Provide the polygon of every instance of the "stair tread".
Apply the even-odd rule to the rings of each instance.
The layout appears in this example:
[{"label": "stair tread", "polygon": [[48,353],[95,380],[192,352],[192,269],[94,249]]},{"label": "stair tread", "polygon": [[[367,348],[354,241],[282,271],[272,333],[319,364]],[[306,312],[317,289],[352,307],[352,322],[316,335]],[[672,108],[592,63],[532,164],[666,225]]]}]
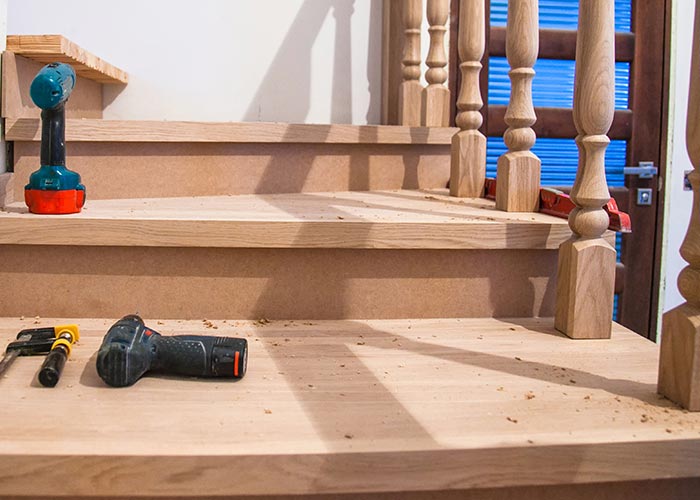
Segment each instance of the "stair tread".
[{"label": "stair tread", "polygon": [[450,197],[446,190],[401,190],[393,191],[273,194],[175,198],[104,200],[89,201],[81,214],[58,216],[28,214],[23,204],[10,204],[0,215],[0,244],[61,244],[84,245],[226,247],[253,248],[392,248],[472,249],[554,249],[571,235],[567,221],[539,213],[508,213],[496,210],[494,202],[483,199],[463,199]]},{"label": "stair tread", "polygon": [[[287,494],[430,490],[637,480],[700,476],[700,414],[689,414],[656,395],[657,346],[616,324],[610,341],[572,341],[555,332],[552,319],[487,319],[460,319],[347,321],[149,321],[151,327],[166,334],[203,334],[247,337],[250,347],[249,372],[240,382],[150,376],[128,389],[107,389],[94,369],[94,354],[112,319],[80,319],[81,337],[56,389],[47,390],[32,383],[42,358],[19,358],[0,381],[4,403],[0,408],[1,421],[11,423],[0,428],[0,495],[94,495],[98,476],[101,493],[117,496],[166,494],[213,496],[227,494]],[[21,328],[72,322],[76,319],[43,320],[0,318],[0,346],[4,346]],[[132,474],[147,467],[135,482]]]},{"label": "stair tread", "polygon": [[[211,122],[177,121],[110,120],[86,119],[67,119],[66,124],[66,140],[71,142],[171,142],[248,143],[310,143],[333,144],[426,144],[449,146],[457,128],[443,127],[419,127],[376,125],[326,124],[299,124],[264,122]],[[6,139],[12,141],[41,141],[41,121],[37,118],[23,118],[7,117],[6,122]]]},{"label": "stair tread", "polygon": [[71,64],[78,75],[101,83],[114,84],[127,84],[128,76],[126,72],[94,55],[63,36],[56,34],[48,34],[46,35],[7,35],[6,50],[42,63],[63,62]]}]

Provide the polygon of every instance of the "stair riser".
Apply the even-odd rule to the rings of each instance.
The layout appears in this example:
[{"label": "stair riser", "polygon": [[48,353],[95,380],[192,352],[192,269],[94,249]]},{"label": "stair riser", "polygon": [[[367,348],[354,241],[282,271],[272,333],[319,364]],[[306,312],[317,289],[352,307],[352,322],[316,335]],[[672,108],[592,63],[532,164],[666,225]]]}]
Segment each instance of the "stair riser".
[{"label": "stair riser", "polygon": [[[331,144],[230,144],[208,143],[110,143],[73,142],[67,144],[67,166],[80,173],[87,188],[88,199],[110,199],[245,194],[431,188],[444,188],[449,178],[450,147],[445,145]],[[15,141],[14,146],[14,177],[11,191],[15,201],[23,199],[23,191],[29,176],[39,166],[39,143]]]},{"label": "stair riser", "polygon": [[552,250],[420,250],[226,249],[30,246],[8,245],[1,247],[0,276],[5,292],[0,307],[0,316],[85,317],[116,317],[136,312],[151,318],[195,319],[203,318],[340,319],[459,317],[521,317],[553,315],[557,252]]}]

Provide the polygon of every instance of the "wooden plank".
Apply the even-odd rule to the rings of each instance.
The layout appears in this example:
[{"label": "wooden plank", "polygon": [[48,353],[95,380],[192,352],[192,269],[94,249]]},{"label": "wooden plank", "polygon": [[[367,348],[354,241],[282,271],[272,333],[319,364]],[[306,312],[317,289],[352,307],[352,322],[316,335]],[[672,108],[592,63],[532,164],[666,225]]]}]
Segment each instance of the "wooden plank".
[{"label": "wooden plank", "polygon": [[[334,249],[188,248],[126,246],[143,235],[133,234],[118,247],[35,245],[0,245],[0,281],[8,292],[0,303],[0,316],[78,316],[119,317],[127,311],[138,311],[145,316],[178,319],[207,318],[276,319],[343,319],[550,316],[554,313],[554,286],[557,250]],[[37,301],[37,283],[47,292]]]},{"label": "wooden plank", "polygon": [[[575,60],[576,42],[576,30],[539,29],[540,43],[538,59]],[[635,33],[626,33],[620,32],[615,34],[615,56],[617,62],[630,62],[634,60],[635,54]],[[506,27],[490,27],[490,39],[489,52],[491,56],[506,57]]]},{"label": "wooden plank", "polygon": [[554,249],[571,235],[566,220],[539,214],[508,214],[495,210],[493,202],[481,199],[452,200],[443,190],[433,191],[358,192],[152,199],[98,200],[88,204],[83,213],[59,218],[27,214],[23,204],[12,205],[0,214],[0,243],[40,245],[161,246],[254,248],[389,248],[440,249]]},{"label": "wooden plank", "polygon": [[[66,140],[90,142],[203,142],[226,143],[290,143],[355,144],[450,144],[453,135],[457,132],[457,128],[328,124],[330,125],[251,122],[202,122],[103,120],[70,120],[66,120]],[[16,141],[40,141],[40,120],[8,118],[6,122],[6,139]]]},{"label": "wooden plank", "polygon": [[6,50],[43,63],[62,62],[71,64],[75,70],[77,75],[102,83],[113,84],[125,84],[129,82],[127,73],[83,49],[76,44],[61,35],[8,35]]},{"label": "wooden plank", "polygon": [[[31,118],[38,119],[42,111],[32,102],[29,92],[31,82],[43,64],[9,52],[4,52],[2,56],[2,107],[1,116],[5,118]],[[101,119],[103,115],[103,93],[102,84],[78,75],[76,85],[66,106],[66,116],[70,119]]]},{"label": "wooden plank", "polygon": [[405,2],[401,0],[384,0],[383,7],[382,59],[382,125],[395,125],[399,123],[398,117],[399,107],[399,90],[402,79],[402,60],[401,56],[403,49],[404,38],[402,18]]},{"label": "wooden plank", "polygon": [[[573,119],[573,109],[563,108],[536,107],[537,122],[532,126],[538,137],[557,138],[575,138],[577,134]],[[633,112],[629,110],[615,110],[612,126],[608,135],[612,139],[629,139],[632,135],[632,122]],[[488,122],[488,137],[501,137],[507,129],[505,122],[505,114],[508,107],[501,105],[493,105],[488,108],[489,117]]]},{"label": "wooden plank", "polygon": [[[81,319],[81,338],[57,388],[49,391],[31,384],[42,358],[20,358],[0,382],[6,404],[0,406],[0,417],[6,422],[22,422],[0,428],[0,496],[217,496],[244,495],[367,493],[389,491],[414,492],[482,488],[569,485],[696,477],[700,474],[700,416],[686,413],[654,393],[657,346],[616,325],[611,341],[573,342],[554,332],[551,319],[514,319],[408,320],[333,322],[275,322],[262,326],[242,321],[214,321],[210,329],[202,322],[149,321],[151,326],[167,334],[214,334],[246,337],[250,346],[249,372],[239,383],[148,376],[127,390],[106,389],[95,373],[93,355],[112,319]],[[0,335],[4,344],[21,328],[36,326],[34,320],[2,319]],[[40,320],[41,326],[75,320]],[[80,425],[64,425],[80,414]]]}]

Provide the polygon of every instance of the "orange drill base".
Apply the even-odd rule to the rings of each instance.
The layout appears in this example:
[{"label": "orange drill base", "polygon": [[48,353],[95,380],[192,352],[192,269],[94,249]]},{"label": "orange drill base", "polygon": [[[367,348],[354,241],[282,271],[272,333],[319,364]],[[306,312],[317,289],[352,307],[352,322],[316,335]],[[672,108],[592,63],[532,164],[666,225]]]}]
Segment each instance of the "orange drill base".
[{"label": "orange drill base", "polygon": [[25,189],[25,202],[31,213],[40,214],[66,214],[79,213],[85,202],[85,191],[81,190],[31,190]]}]

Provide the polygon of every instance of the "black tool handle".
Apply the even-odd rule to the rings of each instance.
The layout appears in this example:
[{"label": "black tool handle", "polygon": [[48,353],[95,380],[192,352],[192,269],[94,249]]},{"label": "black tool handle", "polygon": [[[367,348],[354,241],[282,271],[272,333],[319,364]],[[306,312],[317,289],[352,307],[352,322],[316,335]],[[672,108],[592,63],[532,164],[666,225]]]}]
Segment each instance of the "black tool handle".
[{"label": "black tool handle", "polygon": [[68,351],[64,346],[60,345],[53,348],[49,353],[43,363],[39,375],[39,380],[42,385],[46,387],[54,387],[58,382],[68,357]]},{"label": "black tool handle", "polygon": [[240,378],[244,376],[247,366],[247,339],[222,337],[187,335],[189,336],[160,336],[153,341],[156,347],[152,364],[153,370],[168,374],[172,374],[201,377],[213,377]]}]

